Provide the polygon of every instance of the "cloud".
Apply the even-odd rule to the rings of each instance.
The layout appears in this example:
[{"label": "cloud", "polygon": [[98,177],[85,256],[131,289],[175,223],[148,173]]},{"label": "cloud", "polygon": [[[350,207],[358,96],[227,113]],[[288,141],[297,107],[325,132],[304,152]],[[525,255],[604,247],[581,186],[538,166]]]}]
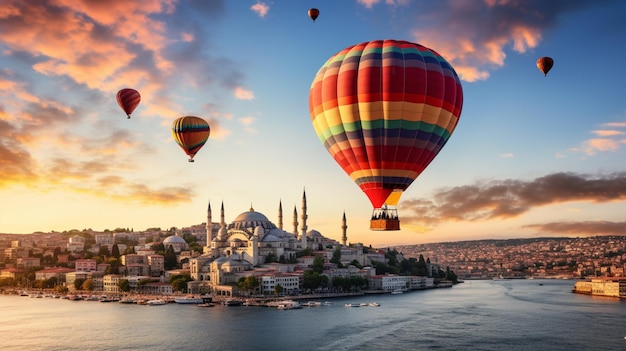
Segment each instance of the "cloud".
[{"label": "cloud", "polygon": [[[230,91],[242,84],[244,76],[237,62],[215,55],[206,22],[217,23],[225,13],[224,1],[186,1],[183,7],[173,0],[132,2],[125,1],[105,2],[58,0],[54,2],[27,2],[16,0],[8,0],[0,14],[0,43],[3,48],[3,57],[22,66],[29,65],[32,71],[20,79],[0,73],[0,90],[19,93],[10,96],[34,103],[37,95],[26,81],[46,77],[46,84],[59,86],[60,99],[68,98],[69,85],[73,85],[72,95],[90,90],[109,97],[122,87],[133,87],[142,93],[142,103],[135,114],[160,116],[167,122],[180,111],[179,101],[188,95],[185,91],[202,87],[206,91]],[[215,92],[214,100],[224,98]],[[171,94],[175,90],[179,95]]]},{"label": "cloud", "polygon": [[268,5],[262,2],[257,2],[257,3],[251,6],[251,10],[253,11],[262,18],[265,17],[269,10],[270,9]]},{"label": "cloud", "polygon": [[582,221],[578,222],[557,222],[538,224],[525,225],[523,228],[535,229],[543,233],[545,233],[579,235],[623,235],[626,228],[626,222],[598,221]]},{"label": "cloud", "polygon": [[403,216],[403,220],[409,223],[428,224],[434,225],[446,221],[466,221],[470,222],[497,219],[506,219],[521,216],[536,207],[558,204],[568,202],[581,202],[602,203],[626,200],[626,173],[618,173],[596,176],[571,173],[554,173],[529,181],[508,179],[479,182],[475,184],[442,189],[433,194],[432,199],[408,199],[402,202],[403,212],[411,214]]},{"label": "cloud", "polygon": [[259,131],[252,127],[253,125],[256,120],[256,118],[251,116],[244,116],[246,117],[239,118],[238,121],[244,126],[244,130],[247,132],[255,134]]},{"label": "cloud", "polygon": [[[508,49],[519,53],[525,53],[539,45],[544,32],[554,27],[561,16],[569,12],[576,11],[583,7],[590,7],[601,3],[578,1],[553,1],[533,0],[529,1],[507,0],[487,0],[483,1],[465,0],[432,1],[434,6],[427,11],[422,7],[417,7],[415,23],[419,23],[419,27],[415,25],[411,32],[417,42],[436,51],[447,59],[455,68],[461,79],[469,82],[488,79],[490,71],[504,66]],[[362,3],[373,4],[377,1],[362,1]]]},{"label": "cloud", "polygon": [[570,149],[571,151],[582,152],[589,156],[597,154],[599,152],[616,151],[626,144],[626,138],[623,137],[626,133],[620,130],[614,128],[622,128],[626,127],[626,123],[622,122],[611,122],[603,124],[604,127],[611,127],[615,129],[603,129],[590,131],[593,134],[599,136],[599,138],[593,138],[583,141],[581,145]]},{"label": "cloud", "polygon": [[247,90],[242,87],[236,87],[234,93],[235,97],[240,100],[251,100],[255,99],[255,96],[253,92],[249,90]]}]

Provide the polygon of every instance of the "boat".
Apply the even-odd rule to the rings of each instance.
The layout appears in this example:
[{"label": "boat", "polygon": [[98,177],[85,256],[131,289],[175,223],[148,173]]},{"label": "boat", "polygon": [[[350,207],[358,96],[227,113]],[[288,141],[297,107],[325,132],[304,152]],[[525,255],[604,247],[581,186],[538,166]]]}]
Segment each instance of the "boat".
[{"label": "boat", "polygon": [[200,303],[195,306],[199,307],[213,307],[216,305],[213,303]]},{"label": "boat", "polygon": [[323,304],[326,306],[331,306],[333,303],[330,301],[325,301]]},{"label": "boat", "polygon": [[187,297],[183,297],[185,298],[180,298],[174,299],[175,304],[176,303],[183,304],[199,304],[204,303],[204,300],[201,298]]},{"label": "boat", "polygon": [[322,305],[322,303],[318,301],[309,301],[307,302],[302,304],[302,306],[309,307],[317,307]]},{"label": "boat", "polygon": [[355,303],[347,303],[343,306],[348,307],[359,307],[362,305]]},{"label": "boat", "polygon": [[277,306],[278,309],[284,310],[295,309],[300,309],[304,307],[297,301],[293,300],[282,300]]},{"label": "boat", "polygon": [[133,299],[128,297],[124,298],[123,298],[119,300],[119,303],[127,304],[131,304],[135,303]]},{"label": "boat", "polygon": [[375,302],[370,302],[368,305],[372,307],[379,307],[380,305],[379,303]]},{"label": "boat", "polygon": [[223,305],[230,306],[241,306],[243,305],[243,301],[237,300],[225,300],[223,303]]},{"label": "boat", "polygon": [[146,305],[152,306],[165,305],[167,302],[161,299],[153,299],[155,300],[150,300],[146,302]]},{"label": "boat", "polygon": [[396,289],[392,291],[391,294],[402,294],[404,291],[401,289]]}]

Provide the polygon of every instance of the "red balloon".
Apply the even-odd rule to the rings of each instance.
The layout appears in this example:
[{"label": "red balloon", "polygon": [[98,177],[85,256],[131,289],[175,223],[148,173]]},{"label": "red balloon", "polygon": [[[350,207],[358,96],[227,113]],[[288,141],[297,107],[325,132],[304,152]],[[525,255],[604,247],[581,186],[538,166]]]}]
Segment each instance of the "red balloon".
[{"label": "red balloon", "polygon": [[315,21],[318,17],[320,12],[319,10],[315,8],[312,8],[308,10],[308,14],[311,19],[315,22]]},{"label": "red balloon", "polygon": [[129,119],[131,114],[134,111],[140,102],[141,98],[139,92],[133,89],[129,88],[125,88],[118,91],[116,95],[116,98],[119,105],[126,114]]},{"label": "red balloon", "polygon": [[553,67],[554,61],[552,58],[548,57],[542,57],[537,60],[536,64],[539,70],[543,73],[544,73],[544,76],[547,76],[547,74],[551,69]]}]

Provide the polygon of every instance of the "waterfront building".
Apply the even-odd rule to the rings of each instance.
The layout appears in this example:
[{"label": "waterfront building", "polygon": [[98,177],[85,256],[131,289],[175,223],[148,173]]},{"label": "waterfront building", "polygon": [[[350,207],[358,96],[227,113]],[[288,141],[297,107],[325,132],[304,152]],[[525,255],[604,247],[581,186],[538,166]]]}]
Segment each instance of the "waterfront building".
[{"label": "waterfront building", "polygon": [[26,274],[27,270],[15,268],[5,268],[7,269],[0,270],[0,278],[11,278],[15,280],[19,280],[23,278]]},{"label": "waterfront building", "polygon": [[260,277],[262,293],[267,295],[271,295],[275,293],[277,286],[281,287],[283,295],[290,295],[296,293],[300,290],[300,274],[290,273],[279,273],[278,272],[271,274],[267,274]]},{"label": "waterfront building", "polygon": [[66,273],[70,273],[75,271],[70,268],[58,267],[53,267],[55,268],[50,268],[39,270],[35,272],[35,280],[48,280],[52,278],[56,278],[58,283],[66,283]]},{"label": "waterfront building", "polygon": [[626,298],[626,278],[622,277],[608,277],[604,278],[593,278],[589,280],[576,282],[574,286],[574,292],[577,293],[601,296],[615,297]]},{"label": "waterfront building", "polygon": [[368,278],[369,284],[369,288],[375,290],[382,290],[388,292],[399,290],[414,290],[430,288],[434,287],[434,278],[421,276],[400,276],[392,274],[388,274],[384,275],[375,275]]},{"label": "waterfront building", "polygon": [[119,283],[120,279],[126,279],[123,276],[115,274],[108,274],[103,276],[103,290],[108,293],[119,293]]},{"label": "waterfront building", "polygon": [[65,279],[66,287],[70,290],[68,291],[72,291],[76,290],[75,285],[76,280],[83,280],[91,279],[92,277],[92,272],[83,272],[71,271],[73,272],[69,272],[65,273]]}]

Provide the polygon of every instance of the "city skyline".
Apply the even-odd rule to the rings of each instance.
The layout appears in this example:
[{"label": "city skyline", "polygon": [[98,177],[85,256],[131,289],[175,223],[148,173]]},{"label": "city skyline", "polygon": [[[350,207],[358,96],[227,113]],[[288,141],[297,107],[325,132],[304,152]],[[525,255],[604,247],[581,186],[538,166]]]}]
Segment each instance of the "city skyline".
[{"label": "city skyline", "polygon": [[[286,1],[151,1],[100,3],[83,2],[28,3],[10,0],[0,11],[0,198],[0,233],[24,234],[90,228],[97,231],[119,228],[186,227],[204,222],[209,201],[215,210],[224,202],[227,223],[251,207],[274,221],[281,202],[287,223],[295,207],[300,215],[302,192],[306,191],[308,210],[307,226],[336,241],[341,239],[341,217],[346,214],[349,240],[378,246],[482,239],[624,234],[626,107],[621,95],[626,68],[613,62],[622,56],[626,27],[620,17],[626,3],[618,1],[448,1],[372,0],[300,2]],[[463,82],[464,104],[458,127],[438,156],[406,191],[398,207],[402,230],[395,232],[369,231],[372,208],[367,198],[333,160],[314,133],[307,99],[314,75],[330,56],[351,45],[377,39],[411,40],[437,51],[453,66]],[[171,137],[171,122],[184,115],[200,116],[210,123],[211,135],[192,163]],[[137,89],[143,98],[129,120],[117,104],[115,92],[126,87]],[[555,65],[545,78],[534,63],[542,56],[554,57]],[[314,23],[306,13],[313,6],[321,11]]]}]

